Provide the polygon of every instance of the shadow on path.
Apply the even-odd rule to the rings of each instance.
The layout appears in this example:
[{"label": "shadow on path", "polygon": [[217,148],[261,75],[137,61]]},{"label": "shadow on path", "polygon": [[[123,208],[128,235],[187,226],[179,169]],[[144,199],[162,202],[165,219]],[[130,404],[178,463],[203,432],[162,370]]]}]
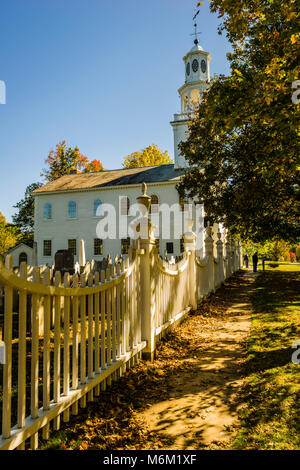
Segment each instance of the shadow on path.
[{"label": "shadow on path", "polygon": [[125,450],[138,449],[225,449],[233,439],[238,421],[238,412],[242,405],[240,395],[242,379],[241,373],[247,350],[246,348],[251,326],[251,311],[250,298],[257,275],[249,272],[240,272],[228,280],[217,292],[202,303],[198,310],[189,316],[186,321],[172,332],[158,344],[156,358],[153,363],[142,361],[117,381],[106,391],[101,392],[100,399],[91,403],[76,416],[72,416],[69,423],[64,424],[60,436],[64,435],[63,443],[53,444],[52,448],[77,449]]},{"label": "shadow on path", "polygon": [[[239,395],[241,384],[241,365],[245,359],[246,343],[250,332],[251,320],[251,309],[250,296],[253,292],[256,275],[251,273],[244,273],[233,277],[213,296],[203,303],[194,315],[168,338],[169,348],[172,344],[172,336],[177,343],[183,341],[182,348],[184,352],[179,358],[185,370],[174,372],[166,378],[167,396],[151,405],[142,415],[151,430],[170,440],[168,448],[175,449],[219,448],[226,446],[233,437],[237,421],[238,412],[240,408]],[[164,354],[163,347],[159,357]]]}]

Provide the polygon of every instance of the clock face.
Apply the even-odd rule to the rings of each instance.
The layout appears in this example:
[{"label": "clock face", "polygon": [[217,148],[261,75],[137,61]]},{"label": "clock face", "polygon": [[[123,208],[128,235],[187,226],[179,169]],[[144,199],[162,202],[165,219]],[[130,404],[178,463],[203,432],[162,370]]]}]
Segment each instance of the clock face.
[{"label": "clock face", "polygon": [[192,68],[194,72],[197,72],[199,67],[199,64],[197,59],[194,59],[192,63]]},{"label": "clock face", "polygon": [[189,77],[190,73],[190,63],[187,63],[186,69],[186,73]]},{"label": "clock face", "polygon": [[201,69],[204,74],[206,71],[206,61],[203,59],[202,58],[201,65]]}]

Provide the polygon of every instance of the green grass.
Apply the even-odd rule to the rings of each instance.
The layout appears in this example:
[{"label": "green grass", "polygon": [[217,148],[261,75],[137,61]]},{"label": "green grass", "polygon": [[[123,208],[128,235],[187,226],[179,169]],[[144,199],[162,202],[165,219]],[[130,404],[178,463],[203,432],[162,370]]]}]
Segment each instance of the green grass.
[{"label": "green grass", "polygon": [[246,375],[243,397],[245,404],[241,413],[241,427],[233,445],[233,449],[284,450],[294,450],[300,448],[300,429],[298,420],[300,396],[300,365],[293,364],[291,357],[295,350],[291,347],[293,342],[300,339],[300,285],[300,266],[281,263],[277,269],[268,269],[256,280],[256,288],[252,297],[253,307],[252,329],[248,347],[248,355],[244,371]]},{"label": "green grass", "polygon": [[[265,263],[265,270],[268,271],[278,271],[293,272],[297,272],[297,270],[300,274],[300,264],[291,263],[285,262],[268,261],[266,262]],[[274,268],[269,265],[272,264],[278,264],[278,267]],[[262,271],[262,266],[261,269]]]},{"label": "green grass", "polygon": [[[286,262],[278,261],[265,261],[265,271],[271,271],[271,272],[276,271],[297,272],[297,270],[300,274],[300,264]],[[263,272],[262,262],[260,260],[257,268],[259,272]],[[253,268],[251,262],[249,265],[249,269],[251,272]],[[275,264],[279,266],[275,268],[271,266],[271,265]],[[243,271],[246,271],[246,268],[242,268]]]}]

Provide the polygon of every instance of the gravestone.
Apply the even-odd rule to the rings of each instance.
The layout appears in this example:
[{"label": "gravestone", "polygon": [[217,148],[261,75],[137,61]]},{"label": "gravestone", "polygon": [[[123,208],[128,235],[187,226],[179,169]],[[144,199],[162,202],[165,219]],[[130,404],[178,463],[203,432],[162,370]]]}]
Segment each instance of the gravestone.
[{"label": "gravestone", "polygon": [[74,256],[71,251],[67,250],[59,250],[55,253],[54,262],[54,274],[56,271],[60,271],[62,276],[63,277],[66,272],[72,275],[75,273],[74,260]]},{"label": "gravestone", "polygon": [[102,265],[102,261],[96,261],[95,259],[94,266],[94,271],[97,272],[101,272],[102,268],[103,270]]}]

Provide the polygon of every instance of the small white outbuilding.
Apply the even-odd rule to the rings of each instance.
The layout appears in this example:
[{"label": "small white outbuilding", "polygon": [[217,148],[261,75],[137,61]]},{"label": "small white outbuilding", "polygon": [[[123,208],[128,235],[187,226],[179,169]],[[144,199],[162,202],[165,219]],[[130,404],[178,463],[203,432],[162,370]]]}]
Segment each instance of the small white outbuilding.
[{"label": "small white outbuilding", "polygon": [[11,255],[13,259],[13,267],[19,267],[21,263],[21,262],[25,261],[28,265],[32,265],[33,263],[33,248],[23,243],[21,243],[7,251],[6,255]]}]

